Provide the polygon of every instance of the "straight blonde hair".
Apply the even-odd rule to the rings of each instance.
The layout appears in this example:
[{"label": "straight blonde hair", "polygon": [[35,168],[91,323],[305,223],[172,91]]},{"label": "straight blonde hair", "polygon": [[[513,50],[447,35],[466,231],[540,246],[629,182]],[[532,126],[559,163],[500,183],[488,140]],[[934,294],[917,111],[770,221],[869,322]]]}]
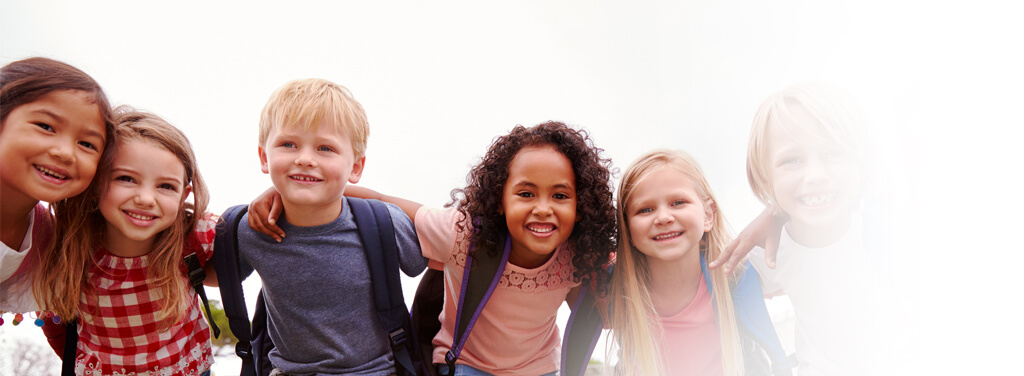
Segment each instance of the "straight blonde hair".
[{"label": "straight blonde hair", "polygon": [[311,78],[291,81],[283,85],[274,91],[262,111],[259,126],[259,146],[264,147],[272,129],[296,127],[305,131],[316,131],[324,123],[332,125],[340,132],[349,137],[356,160],[364,156],[369,130],[367,117],[363,108],[346,87],[324,79]]},{"label": "straight blonde hair", "polygon": [[[620,183],[617,197],[619,230],[617,259],[611,282],[609,304],[612,336],[619,347],[619,361],[615,368],[615,374],[628,375],[638,371],[640,375],[665,375],[672,371],[663,369],[657,342],[664,332],[653,304],[649,287],[650,275],[646,256],[632,245],[629,236],[627,204],[636,185],[659,168],[668,167],[683,173],[692,179],[697,188],[697,193],[706,209],[710,204],[714,217],[713,229],[703,235],[700,244],[700,253],[708,260],[717,258],[731,239],[725,219],[699,165],[687,153],[665,150],[655,150],[645,154],[632,163],[626,170]],[[732,279],[720,268],[710,270],[713,300],[716,311],[721,343],[724,375],[743,375],[743,365],[739,334],[731,294]],[[610,360],[613,349],[610,345],[608,349]],[[740,275],[743,271],[736,271],[734,275]]]},{"label": "straight blonde hair", "polygon": [[[176,221],[168,228],[158,234],[153,250],[147,254],[150,264],[147,271],[147,283],[154,285],[162,293],[164,304],[157,314],[159,330],[164,330],[183,318],[192,299],[191,286],[182,272],[181,265],[188,238],[205,211],[209,200],[208,190],[198,168],[192,146],[182,132],[156,115],[121,106],[116,109],[114,115],[117,140],[117,147],[131,141],[149,142],[173,154],[184,166],[186,186],[191,185],[192,203],[187,202],[179,208]],[[101,165],[94,184],[84,194],[54,203],[55,224],[52,244],[41,253],[39,262],[35,265],[34,284],[35,296],[41,307],[65,318],[74,318],[80,315],[82,295],[94,293],[88,285],[86,270],[96,265],[94,255],[106,229],[106,222],[99,209],[99,201],[110,180],[111,164]]]}]

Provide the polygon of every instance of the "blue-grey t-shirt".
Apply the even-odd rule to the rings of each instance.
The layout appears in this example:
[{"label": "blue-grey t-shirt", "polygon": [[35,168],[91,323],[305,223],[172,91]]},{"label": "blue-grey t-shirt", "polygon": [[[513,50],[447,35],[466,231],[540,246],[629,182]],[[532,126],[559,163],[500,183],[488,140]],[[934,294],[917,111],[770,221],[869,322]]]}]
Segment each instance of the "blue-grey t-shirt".
[{"label": "blue-grey t-shirt", "polygon": [[[281,243],[244,225],[248,219],[244,217],[239,228],[239,249],[242,278],[248,277],[254,269],[261,276],[268,313],[268,332],[276,347],[269,355],[273,365],[290,375],[388,375],[394,372],[394,362],[388,339],[375,310],[369,271],[361,240],[347,200],[338,218],[327,224],[309,227],[294,226],[282,219],[277,224],[287,233]],[[427,261],[421,254],[413,224],[407,215],[396,206],[388,204],[398,242],[401,269],[407,275],[416,276],[426,268]]]}]

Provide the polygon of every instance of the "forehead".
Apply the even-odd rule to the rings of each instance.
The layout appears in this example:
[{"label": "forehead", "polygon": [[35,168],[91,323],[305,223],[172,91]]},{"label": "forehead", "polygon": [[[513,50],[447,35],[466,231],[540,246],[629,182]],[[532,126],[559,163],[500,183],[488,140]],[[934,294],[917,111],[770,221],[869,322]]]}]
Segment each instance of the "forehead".
[{"label": "forehead", "polygon": [[627,202],[631,203],[642,200],[657,199],[663,197],[688,196],[698,196],[698,189],[697,185],[692,178],[685,173],[675,168],[667,166],[663,166],[653,169],[634,184],[632,191]]},{"label": "forehead", "polygon": [[562,184],[574,187],[575,183],[575,177],[571,161],[552,146],[545,145],[541,146],[531,146],[520,149],[512,159],[509,166],[509,173],[508,184],[530,183],[541,185],[541,183]]},{"label": "forehead", "polygon": [[155,175],[172,176],[177,179],[185,179],[185,168],[183,163],[175,154],[153,141],[136,138],[128,138],[118,142],[117,149],[114,155],[114,168],[132,168],[144,172],[149,172]]},{"label": "forehead", "polygon": [[325,120],[315,124],[305,123],[279,125],[273,128],[270,133],[270,137],[295,137],[331,139],[337,139],[345,142],[349,142],[350,137],[343,127],[332,121]]}]

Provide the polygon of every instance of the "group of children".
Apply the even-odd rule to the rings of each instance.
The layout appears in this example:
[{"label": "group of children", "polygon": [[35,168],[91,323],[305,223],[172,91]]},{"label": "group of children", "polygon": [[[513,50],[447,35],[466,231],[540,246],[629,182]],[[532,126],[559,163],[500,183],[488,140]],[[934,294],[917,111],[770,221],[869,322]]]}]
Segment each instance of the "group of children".
[{"label": "group of children", "polygon": [[[606,350],[619,375],[735,375],[792,371],[774,332],[759,332],[750,322],[767,318],[758,278],[766,294],[790,293],[797,313],[796,357],[800,375],[844,374],[865,361],[834,345],[858,335],[856,322],[830,322],[834,310],[826,304],[846,305],[846,288],[870,278],[844,261],[868,268],[857,231],[861,156],[857,124],[836,121],[830,108],[816,104],[829,93],[799,85],[771,97],[758,112],[751,135],[748,169],[752,189],[768,208],[744,242],[756,241],[784,222],[777,264],[767,265],[761,252],[750,258],[754,267],[736,266],[748,249],[727,246],[732,240],[722,210],[697,162],[685,153],[659,150],[646,153],[627,167],[614,196],[610,162],[584,131],[556,122],[516,128],[495,139],[447,208],[432,208],[356,186],[363,171],[368,126],[364,110],[347,89],[324,79],[290,81],[273,93],[260,118],[259,151],[262,171],[271,177],[273,188],[253,202],[237,238],[242,275],[257,271],[263,281],[274,375],[389,375],[397,373],[388,339],[375,318],[367,264],[347,196],[387,201],[398,245],[401,271],[413,277],[428,267],[444,271],[444,302],[431,360],[443,374],[557,375],[561,338],[554,319],[562,302],[572,302],[586,284],[597,290],[614,346]],[[218,284],[210,260],[217,216],[206,212],[208,195],[189,142],[180,131],[157,116],[125,107],[112,108],[98,84],[78,69],[43,57],[11,62],[0,71],[0,144],[3,246],[0,250],[0,312],[44,311],[51,321],[78,322],[74,372],[79,375],[209,375],[212,362],[210,332],[181,260],[193,252],[208,272],[206,285]],[[509,243],[508,265],[453,369],[449,369],[444,357],[453,347],[457,304],[466,263],[481,252],[500,253]],[[60,329],[50,329],[51,345],[61,354]],[[836,270],[857,270],[854,277]]]}]

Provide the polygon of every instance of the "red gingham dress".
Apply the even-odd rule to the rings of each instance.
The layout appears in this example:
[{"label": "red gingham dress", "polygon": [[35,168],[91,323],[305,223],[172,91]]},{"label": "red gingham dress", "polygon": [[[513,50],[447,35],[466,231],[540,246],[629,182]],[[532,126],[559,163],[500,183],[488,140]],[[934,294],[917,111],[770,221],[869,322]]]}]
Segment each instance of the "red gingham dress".
[{"label": "red gingham dress", "polygon": [[[162,307],[162,293],[146,283],[146,271],[149,264],[148,257],[120,258],[100,247],[94,258],[98,261],[87,273],[88,281],[95,294],[83,293],[75,369],[76,375],[105,375],[166,376],[175,375],[196,376],[209,369],[213,362],[209,327],[201,312],[201,304],[196,296],[192,296],[185,318],[164,332],[157,332],[157,319],[155,314]],[[212,255],[217,216],[208,213],[198,224],[189,243],[204,264]],[[187,277],[183,274],[181,283],[188,284]]]}]

